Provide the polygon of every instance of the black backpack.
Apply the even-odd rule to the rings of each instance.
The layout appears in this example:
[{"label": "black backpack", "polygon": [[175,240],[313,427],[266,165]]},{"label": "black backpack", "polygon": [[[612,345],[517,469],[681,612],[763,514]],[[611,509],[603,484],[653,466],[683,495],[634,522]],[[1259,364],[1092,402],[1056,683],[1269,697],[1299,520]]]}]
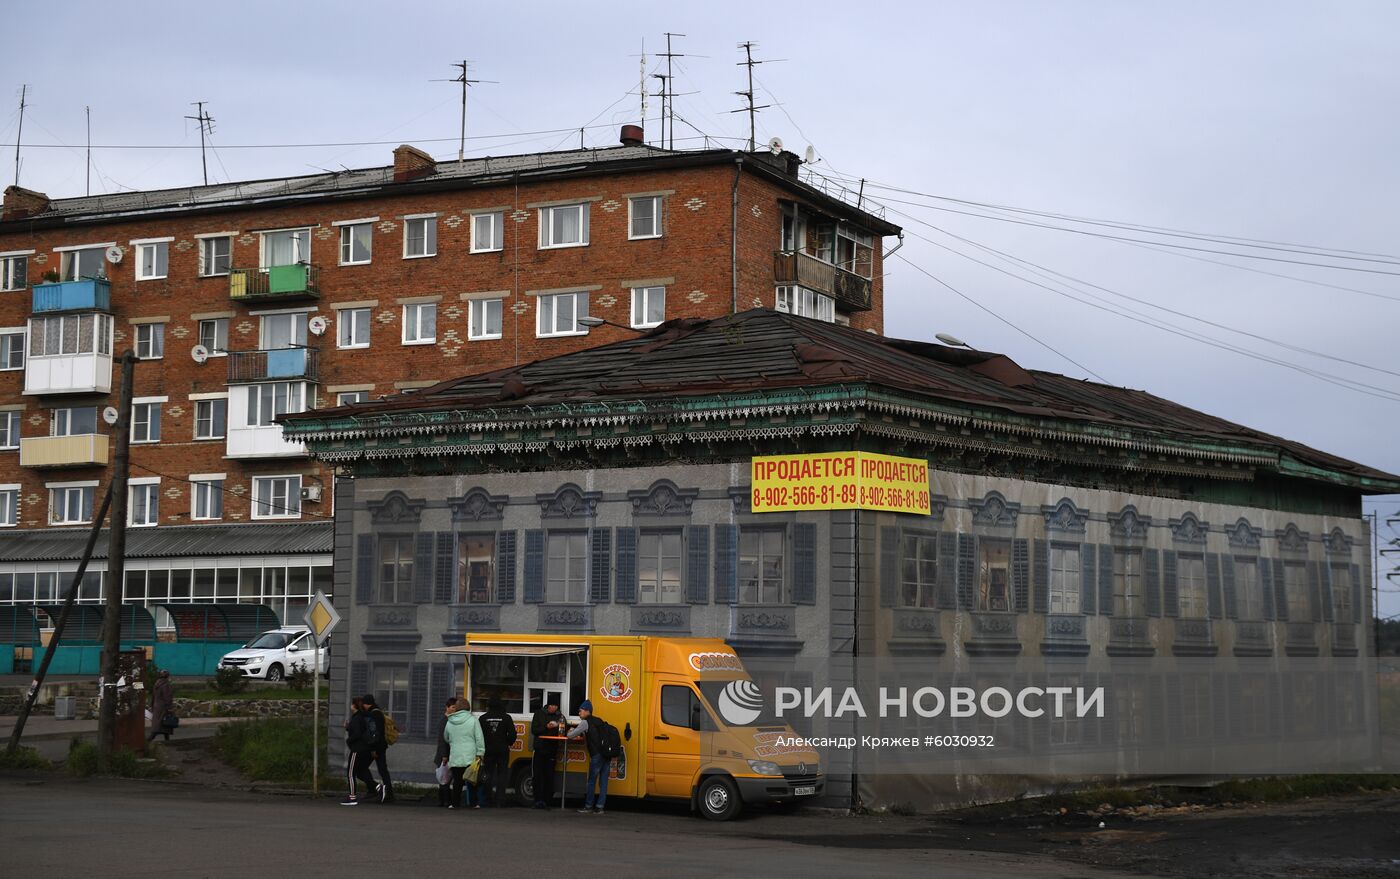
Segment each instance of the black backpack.
[{"label": "black backpack", "polygon": [[590,716],[588,720],[589,732],[593,732],[596,723],[595,752],[608,759],[619,757],[622,753],[622,743],[620,734],[616,727],[595,716]]}]

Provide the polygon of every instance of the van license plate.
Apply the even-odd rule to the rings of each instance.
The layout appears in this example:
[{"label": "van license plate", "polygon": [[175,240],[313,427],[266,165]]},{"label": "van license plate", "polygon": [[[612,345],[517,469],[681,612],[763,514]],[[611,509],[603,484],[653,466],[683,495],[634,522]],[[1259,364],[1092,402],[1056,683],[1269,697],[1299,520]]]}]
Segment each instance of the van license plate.
[{"label": "van license plate", "polygon": [[793,792],[795,796],[806,796],[815,795],[816,791],[816,786],[800,786],[794,788]]}]

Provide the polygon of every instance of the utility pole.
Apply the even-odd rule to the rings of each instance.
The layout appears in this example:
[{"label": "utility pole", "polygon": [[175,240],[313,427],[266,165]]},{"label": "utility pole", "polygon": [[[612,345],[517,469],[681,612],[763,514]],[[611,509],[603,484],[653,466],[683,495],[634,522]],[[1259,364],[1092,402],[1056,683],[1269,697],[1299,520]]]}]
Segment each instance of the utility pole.
[{"label": "utility pole", "polygon": [[[668,87],[673,88],[674,78],[672,67],[672,59],[676,57],[685,57],[684,54],[673,53],[671,43],[672,37],[684,37],[684,34],[666,32],[667,49],[663,56],[667,59],[667,73],[663,83],[663,91]],[[663,112],[669,106],[669,116],[670,142],[666,145],[668,149],[674,149],[674,92],[672,92],[668,100],[663,97]],[[663,127],[663,139],[666,131]]]},{"label": "utility pole", "polygon": [[18,186],[20,181],[20,149],[22,142],[22,131],[24,112],[26,106],[27,84],[23,84],[21,94],[19,109],[19,123],[16,138],[15,161],[15,172],[14,185]]},{"label": "utility pole", "polygon": [[120,647],[120,629],[124,580],[124,563],[128,509],[129,454],[135,354],[128,348],[121,356],[122,369],[118,416],[116,423],[116,446],[112,478],[109,486],[111,515],[104,617],[102,629],[103,643],[99,721],[99,743],[103,754],[114,754],[116,744],[117,670],[117,657]]},{"label": "utility pole", "polygon": [[747,107],[730,112],[748,112],[750,132],[747,151],[752,152],[756,150],[756,111],[769,107],[770,105],[754,106],[753,66],[767,62],[752,59],[752,50],[757,44],[752,41],[746,41],[738,44],[738,48],[744,50],[746,57],[745,61],[737,62],[738,66],[747,66],[747,91],[734,92],[735,94],[747,98]]},{"label": "utility pole", "polygon": [[204,110],[205,101],[192,102],[198,109],[197,115],[183,117],[198,122],[200,127],[201,145],[201,156],[203,171],[203,183],[208,186],[207,162],[205,137],[207,133],[212,134],[212,125],[214,121]]}]

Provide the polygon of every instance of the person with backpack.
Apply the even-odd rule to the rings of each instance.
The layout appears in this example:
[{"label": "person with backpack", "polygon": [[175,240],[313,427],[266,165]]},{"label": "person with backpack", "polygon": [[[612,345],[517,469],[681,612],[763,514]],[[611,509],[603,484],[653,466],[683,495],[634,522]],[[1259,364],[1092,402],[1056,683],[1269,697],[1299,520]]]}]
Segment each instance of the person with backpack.
[{"label": "person with backpack", "polygon": [[449,747],[449,766],[451,773],[451,799],[448,808],[452,809],[462,804],[462,796],[464,783],[471,787],[472,808],[480,808],[475,790],[480,771],[480,761],[486,747],[481,725],[465,699],[459,699],[455,711],[448,717],[444,735]]},{"label": "person with backpack", "polygon": [[348,795],[341,801],[341,805],[352,806],[358,805],[356,781],[363,783],[367,793],[374,793],[376,786],[368,766],[373,759],[374,747],[380,736],[378,726],[362,702],[355,707],[346,724],[347,764],[346,768],[348,789]]},{"label": "person with backpack", "polygon": [[392,718],[380,709],[373,694],[366,694],[362,699],[362,703],[373,721],[378,734],[372,750],[372,758],[375,763],[380,780],[376,792],[381,803],[388,803],[394,800],[391,777],[387,765],[387,748],[398,739],[397,727]]},{"label": "person with backpack", "polygon": [[[582,736],[589,756],[589,765],[584,806],[577,811],[581,813],[603,814],[606,800],[609,775],[612,761],[620,752],[620,739],[615,728],[593,713],[591,700],[584,700],[578,707],[579,724],[566,734],[569,740]],[[595,800],[595,782],[598,790]]]},{"label": "person with backpack", "polygon": [[490,806],[499,807],[506,805],[505,790],[507,781],[510,749],[518,738],[514,720],[504,711],[501,699],[493,698],[488,703],[488,710],[479,719],[485,742],[485,750],[478,785],[479,789],[490,794]]}]

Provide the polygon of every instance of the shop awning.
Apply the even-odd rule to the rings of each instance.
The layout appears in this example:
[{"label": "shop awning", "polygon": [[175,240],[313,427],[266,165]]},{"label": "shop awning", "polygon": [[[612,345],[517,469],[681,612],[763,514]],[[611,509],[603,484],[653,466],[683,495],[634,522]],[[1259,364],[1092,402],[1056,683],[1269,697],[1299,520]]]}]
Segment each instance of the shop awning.
[{"label": "shop awning", "polygon": [[444,654],[483,656],[506,656],[547,657],[586,651],[587,647],[580,645],[529,644],[478,643],[446,647],[428,648],[426,652]]}]

